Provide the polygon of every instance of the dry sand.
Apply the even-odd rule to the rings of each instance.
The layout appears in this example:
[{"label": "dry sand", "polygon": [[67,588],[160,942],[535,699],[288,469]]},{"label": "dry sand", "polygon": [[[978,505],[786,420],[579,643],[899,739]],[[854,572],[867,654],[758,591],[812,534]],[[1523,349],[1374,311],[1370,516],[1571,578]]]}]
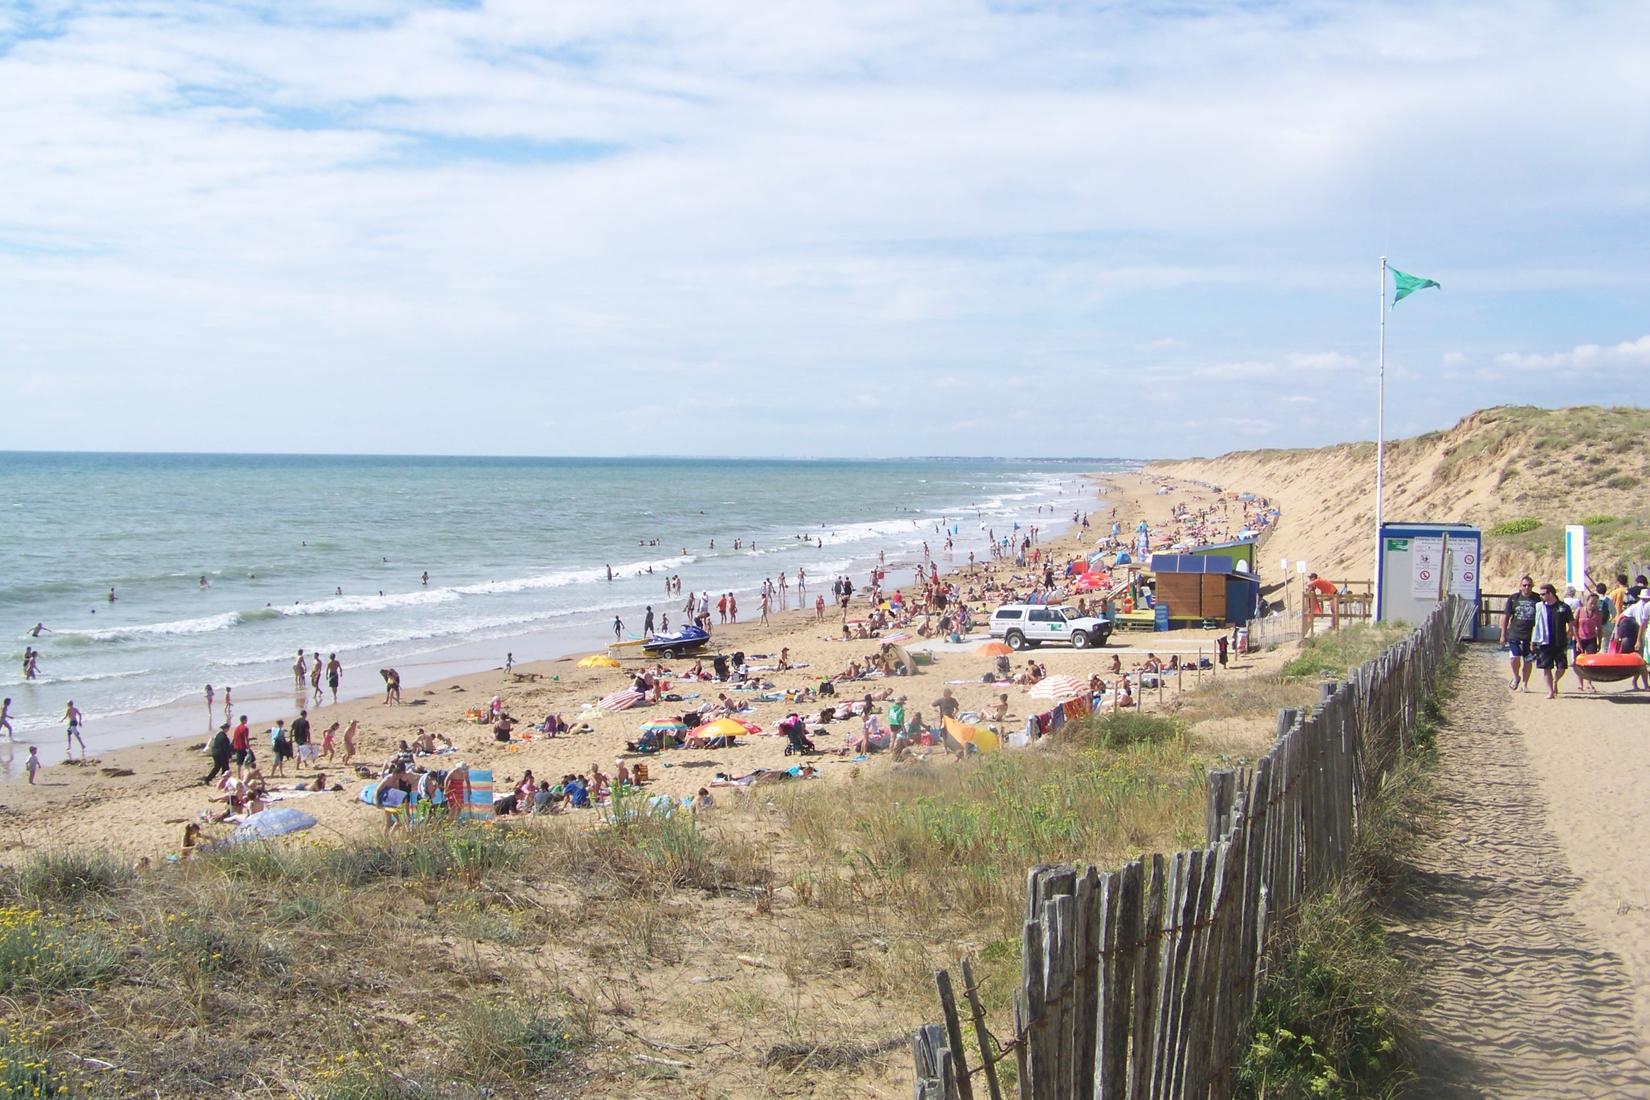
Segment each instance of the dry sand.
[{"label": "dry sand", "polygon": [[[418,727],[450,736],[460,752],[422,761],[435,768],[462,761],[494,771],[496,789],[520,777],[525,769],[553,781],[596,764],[609,774],[642,723],[679,715],[689,705],[666,703],[608,715],[580,708],[626,685],[644,662],[628,658],[621,669],[578,670],[575,656],[517,667],[512,677],[495,670],[404,691],[402,705],[386,705],[379,696],[311,710],[315,741],[330,722],[361,721],[358,758],[375,767]],[[38,786],[27,785],[18,766],[0,789],[0,860],[12,861],[52,846],[86,846],[128,857],[158,856],[178,848],[185,822],[193,821],[214,792],[200,783],[208,769],[203,734],[98,754],[95,717],[88,736],[95,760],[86,766],[55,766],[42,770]],[[785,646],[806,669],[764,676],[779,690],[815,685],[879,648],[877,641],[840,642],[840,615],[815,623],[811,609],[777,614],[769,627],[745,623],[715,630],[716,649],[746,651],[752,665],[768,664]],[[908,644],[936,650],[937,661],[916,677],[838,686],[839,701],[888,687],[910,697],[909,707],[934,718],[933,702],[949,682],[966,710],[982,710],[1004,690],[1010,695],[1010,730],[1044,706],[1026,698],[1025,688],[991,688],[979,682],[993,659],[971,653],[986,635],[981,625],[962,646]],[[772,734],[790,707],[778,702],[758,705],[743,716],[769,731],[731,750],[676,750],[649,758],[652,791],[679,797],[693,793],[716,772],[787,766],[783,738]],[[1093,506],[1094,536],[1109,528],[1111,508],[1129,529],[1139,517],[1162,528],[1176,502],[1201,507],[1215,498],[1206,490],[1182,489],[1166,496],[1155,493],[1162,479],[1133,475],[1107,475]],[[347,770],[322,767],[346,789],[290,802],[319,818],[318,834],[333,837],[382,827],[378,814],[355,800],[363,782]],[[495,693],[514,717],[537,723],[549,712],[590,724],[593,732],[504,746],[493,742],[491,728],[464,720],[467,708],[484,707]],[[1166,635],[1117,634],[1106,653],[1119,652],[1128,668],[1148,650],[1187,657],[1212,652],[1213,633],[1176,631]],[[1045,646],[1034,653],[1052,672],[1086,676],[1109,665],[1109,656]],[[847,781],[861,767],[890,767],[880,756],[864,766],[828,755],[820,765],[825,782]],[[992,576],[1009,579],[1026,573],[1007,564],[983,566],[961,580],[965,591]],[[727,685],[674,680],[672,689],[710,703]],[[1079,553],[1080,529],[1043,545],[1058,563]],[[858,722],[838,722],[820,747],[836,749],[858,730]],[[909,588],[912,573],[891,570],[884,589]],[[271,762],[264,728],[252,733],[266,772]],[[61,760],[55,735],[40,745],[44,758]],[[295,773],[289,763],[286,785],[312,773]],[[679,659],[666,667],[683,672],[692,662]],[[986,601],[975,598],[970,606],[989,613]],[[231,826],[215,826],[208,836],[225,834]],[[107,775],[105,769],[131,771],[128,776]],[[28,750],[17,748],[17,766]],[[851,617],[864,613],[857,600]]]}]

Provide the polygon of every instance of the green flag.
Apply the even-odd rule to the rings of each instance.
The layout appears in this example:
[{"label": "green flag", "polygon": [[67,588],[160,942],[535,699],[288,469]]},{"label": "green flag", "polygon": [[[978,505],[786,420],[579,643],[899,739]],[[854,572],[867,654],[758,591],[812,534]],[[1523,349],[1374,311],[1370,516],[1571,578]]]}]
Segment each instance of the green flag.
[{"label": "green flag", "polygon": [[1416,291],[1428,288],[1441,288],[1441,284],[1434,280],[1408,274],[1389,266],[1394,277],[1396,292],[1393,301],[1393,306],[1410,294]]}]

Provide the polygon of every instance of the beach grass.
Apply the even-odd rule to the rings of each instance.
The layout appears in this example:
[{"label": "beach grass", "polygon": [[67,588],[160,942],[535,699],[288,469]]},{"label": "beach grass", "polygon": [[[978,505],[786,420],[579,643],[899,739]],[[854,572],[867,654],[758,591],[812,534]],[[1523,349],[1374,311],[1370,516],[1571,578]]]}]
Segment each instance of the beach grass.
[{"label": "beach grass", "polygon": [[[12,1020],[29,1022],[45,1073],[80,1067],[51,1054],[67,1045],[107,1077],[88,1091],[118,1091],[133,1079],[168,1096],[268,1091],[319,1097],[469,1096],[493,1092],[578,1092],[598,1073],[622,1091],[691,1080],[706,1049],[769,1092],[802,1078],[847,1080],[893,1058],[903,1033],[932,1014],[932,971],[961,951],[978,955],[992,1024],[1007,1028],[1026,866],[1051,860],[1114,866],[1139,852],[1195,844],[1202,831],[1204,764],[1178,719],[1122,714],[1073,724],[1041,749],[868,770],[847,784],[781,784],[730,797],[710,813],[658,813],[628,796],[609,812],[491,824],[440,824],[360,838],[301,837],[227,848],[155,871],[138,871],[92,857],[42,856],[0,880],[8,905],[0,936],[0,991]],[[73,925],[51,913],[46,899],[75,899]]]}]

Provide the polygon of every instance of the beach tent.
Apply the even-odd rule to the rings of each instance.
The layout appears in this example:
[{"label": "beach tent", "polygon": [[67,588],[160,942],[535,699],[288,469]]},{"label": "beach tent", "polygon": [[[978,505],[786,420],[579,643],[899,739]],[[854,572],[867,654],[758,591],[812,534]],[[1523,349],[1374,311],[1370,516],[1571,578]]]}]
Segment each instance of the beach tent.
[{"label": "beach tent", "polygon": [[882,648],[882,653],[885,659],[892,665],[902,667],[907,675],[917,675],[916,663],[909,652],[902,646],[890,643],[885,643]]},{"label": "beach tent", "polygon": [[949,717],[944,719],[944,730],[947,740],[957,752],[962,745],[972,745],[981,753],[997,752],[1001,747],[1001,741],[997,734],[989,728],[965,724]]},{"label": "beach tent", "polygon": [[592,655],[584,658],[577,662],[577,667],[581,669],[606,668],[616,668],[621,667],[618,659],[605,655]]},{"label": "beach tent", "polygon": [[310,828],[317,824],[316,818],[292,807],[266,809],[247,817],[223,843],[236,844],[270,838]]}]

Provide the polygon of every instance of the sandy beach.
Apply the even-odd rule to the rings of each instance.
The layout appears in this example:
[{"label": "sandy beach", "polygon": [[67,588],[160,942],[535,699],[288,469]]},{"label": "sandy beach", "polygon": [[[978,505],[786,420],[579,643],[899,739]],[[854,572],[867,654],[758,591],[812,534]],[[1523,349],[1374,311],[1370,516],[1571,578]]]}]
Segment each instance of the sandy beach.
[{"label": "sandy beach", "polygon": [[[691,660],[668,661],[674,693],[699,697],[607,714],[585,706],[626,685],[647,662],[627,657],[618,669],[577,669],[578,653],[557,659],[445,679],[404,692],[400,705],[384,703],[382,695],[316,708],[309,715],[317,737],[331,723],[361,722],[357,760],[374,770],[420,727],[453,740],[457,753],[420,759],[420,765],[443,769],[459,761],[493,770],[497,789],[528,771],[551,780],[599,767],[610,775],[621,757],[650,765],[649,791],[679,798],[693,794],[718,771],[736,774],[790,764],[776,725],[794,707],[778,702],[753,702],[741,717],[765,730],[728,750],[677,750],[643,758],[625,753],[642,723],[669,719],[729,688],[726,684],[680,680]],[[100,753],[95,724],[90,727],[91,758],[84,764],[46,767],[33,787],[22,777],[27,745],[13,745],[12,777],[0,785],[0,859],[15,861],[43,848],[86,846],[127,856],[156,858],[177,849],[185,825],[209,807],[204,733]],[[842,641],[839,612],[816,623],[811,605],[822,583],[829,603],[829,578],[811,579],[806,611],[792,606],[765,626],[747,621],[715,628],[713,651],[744,651],[753,669],[773,664],[782,648],[789,648],[794,671],[756,674],[776,692],[815,686],[879,649],[880,641]],[[1021,728],[1027,715],[1044,709],[1020,687],[994,687],[980,681],[994,659],[973,654],[986,631],[978,621],[971,637],[959,646],[907,637],[906,646],[935,655],[919,676],[837,685],[841,702],[888,688],[909,697],[908,708],[934,719],[933,703],[949,685],[965,710],[983,712],[1005,691],[1009,697],[1008,731]],[[1127,531],[1138,518],[1163,529],[1175,504],[1204,507],[1217,498],[1209,489],[1181,484],[1170,494],[1159,494],[1160,477],[1107,474],[1089,508],[1095,520],[1085,547],[1080,527],[1041,543],[1042,553],[1063,566],[1109,527],[1112,508]],[[1214,632],[1180,630],[1164,634],[1115,634],[1104,655],[1046,646],[1029,653],[1052,673],[1086,676],[1109,667],[1109,654],[1118,653],[1126,670],[1148,651],[1190,659],[1213,653]],[[356,800],[364,779],[324,760],[319,765],[344,791],[301,796],[297,804],[320,821],[314,835],[335,837],[383,827],[378,814]],[[590,731],[503,745],[494,741],[491,727],[466,720],[465,711],[486,706],[495,695],[521,724],[517,736],[552,712]],[[987,584],[1029,582],[1030,573],[1008,562],[980,563],[970,573],[966,562],[954,573],[975,612],[989,614],[990,604],[979,595]],[[818,757],[821,782],[848,782],[863,768],[892,767],[884,756],[857,763],[847,756]],[[838,750],[859,730],[858,721],[832,723],[820,748]],[[911,587],[915,562],[890,566],[885,591]],[[253,729],[253,744],[267,773],[270,762],[265,722]],[[272,778],[270,787],[293,786],[314,776],[288,766],[286,778]],[[40,742],[43,758],[62,760],[56,734]],[[860,619],[866,605],[857,596],[849,618]],[[216,825],[207,836],[224,835],[232,826]],[[1023,669],[1026,655],[1014,656],[1015,671]],[[741,618],[754,617],[755,607],[743,607]]]}]

